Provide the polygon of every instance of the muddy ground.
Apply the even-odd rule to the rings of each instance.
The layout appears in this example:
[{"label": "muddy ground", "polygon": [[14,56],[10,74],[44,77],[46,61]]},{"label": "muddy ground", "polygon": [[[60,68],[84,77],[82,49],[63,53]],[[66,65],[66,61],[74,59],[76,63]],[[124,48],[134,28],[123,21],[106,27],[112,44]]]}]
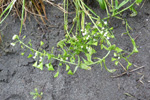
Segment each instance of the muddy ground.
[{"label": "muddy ground", "polygon": [[[42,100],[150,100],[150,2],[147,1],[141,9],[138,8],[138,15],[135,17],[130,17],[128,14],[125,16],[133,30],[130,32],[132,37],[136,38],[136,42],[138,47],[139,53],[133,55],[129,60],[134,64],[130,68],[130,70],[135,69],[138,67],[144,66],[145,67],[138,70],[122,76],[121,77],[113,78],[110,76],[121,74],[123,70],[120,65],[115,67],[108,57],[107,61],[107,65],[110,69],[114,67],[119,70],[112,74],[103,69],[102,71],[100,65],[94,65],[90,71],[83,70],[79,69],[74,76],[70,76],[65,72],[63,67],[61,68],[61,72],[57,79],[53,77],[56,72],[49,72],[46,68],[42,71],[31,66],[35,62],[32,58],[27,60],[27,52],[25,56],[21,56],[20,53],[24,50],[20,49],[19,45],[13,47],[9,45],[12,41],[11,39],[14,34],[18,34],[20,26],[20,20],[9,16],[4,23],[0,27],[1,31],[4,35],[3,39],[3,43],[0,50],[0,100],[33,100],[29,92],[33,92],[36,87],[39,92],[43,92]],[[27,35],[26,42],[31,38],[33,45],[34,48],[38,48],[41,40],[45,42],[45,46],[44,48],[48,51],[50,51],[50,48],[56,45],[58,41],[64,38],[63,21],[63,12],[59,11],[57,8],[47,5],[47,15],[50,22],[49,26],[44,26],[37,23],[33,17],[31,17],[31,21],[27,20],[26,23],[26,27],[23,28],[22,36]],[[110,24],[115,28],[114,33],[116,37],[115,43],[120,47],[127,50],[132,50],[132,46],[128,36],[127,35],[121,36],[121,33],[125,32],[125,27],[120,20],[112,19]],[[100,11],[98,7],[94,7],[94,10],[100,15],[106,14],[104,11]],[[57,62],[52,63],[57,67]],[[125,67],[126,63],[122,62]],[[72,21],[71,16],[69,21]],[[100,55],[101,51],[97,53]],[[43,33],[45,36],[43,37]],[[36,100],[40,100],[39,98]]]}]

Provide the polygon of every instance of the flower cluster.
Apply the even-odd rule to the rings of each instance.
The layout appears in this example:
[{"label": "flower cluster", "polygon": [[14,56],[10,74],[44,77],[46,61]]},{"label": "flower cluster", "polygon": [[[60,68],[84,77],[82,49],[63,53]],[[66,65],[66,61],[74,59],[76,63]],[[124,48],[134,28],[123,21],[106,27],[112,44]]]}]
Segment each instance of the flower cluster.
[{"label": "flower cluster", "polygon": [[33,56],[33,59],[36,59],[38,55],[38,52],[35,52],[35,56]]}]

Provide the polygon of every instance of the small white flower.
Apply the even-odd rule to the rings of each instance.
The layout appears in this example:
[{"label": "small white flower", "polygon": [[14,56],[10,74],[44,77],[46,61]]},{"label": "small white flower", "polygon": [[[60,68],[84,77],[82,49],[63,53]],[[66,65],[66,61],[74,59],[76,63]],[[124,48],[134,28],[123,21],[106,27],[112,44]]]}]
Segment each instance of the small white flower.
[{"label": "small white flower", "polygon": [[107,37],[108,40],[111,38]]},{"label": "small white flower", "polygon": [[85,34],[87,33],[82,33],[83,36],[87,35]]},{"label": "small white flower", "polygon": [[90,46],[88,49],[89,50],[91,50]]},{"label": "small white flower", "polygon": [[105,32],[104,36],[108,35],[107,34],[107,32]]},{"label": "small white flower", "polygon": [[120,59],[120,57],[117,58]]},{"label": "small white flower", "polygon": [[73,36],[74,39],[76,39],[76,36]]},{"label": "small white flower", "polygon": [[114,57],[118,56],[116,55],[118,54],[114,53]]},{"label": "small white flower", "polygon": [[39,61],[40,63],[43,59],[41,56]]},{"label": "small white flower", "polygon": [[96,23],[99,24],[100,24],[100,22]]},{"label": "small white flower", "polygon": [[33,56],[33,60],[34,58],[35,60],[38,55],[38,52],[35,52],[35,56]]},{"label": "small white flower", "polygon": [[81,29],[81,32],[83,32],[83,29]]},{"label": "small white flower", "polygon": [[85,48],[88,49],[88,47]]},{"label": "small white flower", "polygon": [[10,45],[15,46],[15,43],[10,43]]},{"label": "small white flower", "polygon": [[94,28],[96,28],[95,24],[93,27]]},{"label": "small white flower", "polygon": [[83,46],[80,47],[83,48]]},{"label": "small white flower", "polygon": [[63,61],[62,57],[60,60],[61,61]]},{"label": "small white flower", "polygon": [[104,27],[102,27],[102,30],[104,30]]},{"label": "small white flower", "polygon": [[66,60],[68,60],[68,57],[66,57]]},{"label": "small white flower", "polygon": [[84,36],[87,34],[86,29],[84,33],[81,34]]},{"label": "small white flower", "polygon": [[88,40],[90,36],[89,34],[86,39]]},{"label": "small white flower", "polygon": [[33,59],[36,59],[36,56],[33,56]]},{"label": "small white flower", "polygon": [[105,21],[104,24],[107,25],[107,21]]},{"label": "small white flower", "polygon": [[35,55],[36,56],[39,54],[36,52]]},{"label": "small white flower", "polygon": [[19,38],[18,35],[14,35],[12,38],[12,40],[15,40]]}]

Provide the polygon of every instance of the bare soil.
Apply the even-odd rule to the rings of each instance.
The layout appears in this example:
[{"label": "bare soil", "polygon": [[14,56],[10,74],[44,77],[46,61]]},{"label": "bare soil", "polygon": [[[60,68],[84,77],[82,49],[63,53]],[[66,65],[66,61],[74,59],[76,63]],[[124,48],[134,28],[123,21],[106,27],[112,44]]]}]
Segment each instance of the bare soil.
[{"label": "bare soil", "polygon": [[[46,67],[42,71],[33,67],[32,64],[35,62],[32,58],[28,59],[27,56],[29,49],[24,57],[19,54],[24,51],[20,48],[20,44],[14,47],[10,46],[12,36],[15,34],[18,34],[20,27],[20,20],[9,16],[0,28],[3,35],[4,33],[3,42],[0,49],[0,100],[33,100],[29,92],[33,92],[36,87],[39,92],[43,92],[42,100],[150,100],[150,2],[147,0],[142,8],[137,8],[138,14],[136,17],[130,17],[128,10],[125,17],[133,29],[130,33],[133,38],[136,38],[136,42],[138,47],[139,52],[130,57],[130,61],[134,64],[129,68],[129,72],[137,67],[145,66],[140,69],[121,76],[122,77],[113,78],[110,76],[115,76],[124,72],[124,71],[120,65],[116,66],[110,61],[110,56],[107,60],[107,66],[110,68],[114,68],[118,69],[115,73],[111,74],[104,69],[102,71],[100,65],[96,65],[92,66],[92,70],[88,71],[79,69],[76,74],[72,76],[67,74],[62,66],[60,75],[56,78],[53,77],[56,72],[49,72]],[[50,51],[54,45],[55,48],[58,41],[64,38],[63,12],[52,6],[46,5],[47,16],[50,21],[49,26],[39,25],[32,16],[31,21],[27,20],[24,28],[23,29],[22,36],[26,35],[25,44],[31,39],[33,44],[33,48],[38,48],[41,40],[45,42],[43,49]],[[120,20],[116,19],[111,19],[110,22],[114,29],[114,33],[116,37],[114,41],[118,46],[126,50],[131,51],[132,49],[132,44],[128,36],[126,35],[121,36],[123,32],[126,32],[125,27]],[[105,12],[100,10],[98,6],[93,8],[99,15],[106,15]],[[52,65],[57,66],[58,62],[56,61]],[[123,66],[126,66],[126,62],[122,61]],[[72,21],[72,17],[69,18],[70,24]],[[99,51],[97,56],[101,54]],[[36,100],[40,100],[39,98]]]}]

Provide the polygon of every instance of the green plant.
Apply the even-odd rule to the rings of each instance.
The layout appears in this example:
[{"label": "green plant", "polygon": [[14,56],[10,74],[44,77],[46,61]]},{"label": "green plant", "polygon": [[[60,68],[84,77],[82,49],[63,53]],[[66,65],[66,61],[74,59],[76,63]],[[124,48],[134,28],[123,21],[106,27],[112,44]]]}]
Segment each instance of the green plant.
[{"label": "green plant", "polygon": [[[5,16],[0,22],[0,25],[6,19],[10,12],[10,13],[16,1],[16,0],[12,0],[11,3],[6,7],[6,9],[2,12],[2,14],[0,15],[0,20],[2,17],[7,12],[7,14]],[[9,10],[9,11],[8,10]],[[7,11],[8,11],[8,12]]]},{"label": "green plant", "polygon": [[[121,3],[117,0],[108,0],[110,1],[106,0],[96,0],[99,2],[100,6],[100,8],[104,10],[105,8],[106,10],[108,15],[108,19],[110,17],[115,17],[119,14],[120,14],[125,11],[129,9],[130,10],[132,11],[132,15],[131,13],[130,16],[136,16],[137,15],[137,11],[134,9],[134,5],[137,4],[138,5],[143,1],[141,0],[134,0],[134,2],[131,0],[123,0]],[[127,6],[125,5],[130,4]],[[126,8],[123,8],[124,7]],[[110,14],[111,13],[113,14]]]},{"label": "green plant", "polygon": [[[129,28],[130,28],[126,20],[126,27],[127,33],[129,36],[133,45],[133,50],[132,52],[128,52],[128,56],[124,57],[124,54],[122,49],[111,43],[110,39],[114,39],[114,36],[112,32],[113,28],[109,28],[107,22],[105,19],[101,19],[98,15],[87,6],[86,6],[82,0],[74,0],[74,4],[76,8],[76,15],[71,29],[69,31],[68,26],[68,14],[64,13],[64,27],[66,34],[65,38],[57,43],[57,46],[61,52],[60,54],[56,55],[55,56],[53,52],[53,48],[50,53],[40,49],[38,50],[33,49],[32,46],[31,40],[26,44],[22,41],[25,39],[25,35],[21,40],[18,35],[14,35],[13,40],[16,40],[16,42],[10,44],[14,46],[17,42],[21,44],[21,48],[25,49],[26,48],[31,50],[31,52],[28,56],[28,59],[32,57],[36,60],[33,66],[39,69],[43,70],[44,63],[43,65],[43,63],[44,59],[48,59],[49,63],[45,64],[49,71],[54,71],[54,69],[52,63],[54,60],[58,60],[59,62],[57,71],[54,77],[57,77],[59,74],[59,69],[62,64],[66,65],[66,70],[68,74],[72,75],[76,72],[78,68],[89,70],[91,69],[91,65],[98,64],[105,67],[105,69],[109,72],[113,72],[117,69],[111,69],[107,68],[105,59],[109,56],[110,53],[114,53],[114,57],[112,57],[112,61],[115,61],[115,65],[118,65],[119,60],[123,59],[128,63],[126,69],[127,69],[133,64],[127,60],[134,53],[138,52],[134,39],[130,36],[128,29]],[[94,57],[93,59],[93,55],[96,54],[96,50],[94,49],[96,46],[100,46],[100,50],[107,51],[107,53],[102,57]],[[64,9],[68,11],[68,1],[64,0]],[[92,23],[89,23],[85,22],[85,15],[87,15],[88,16]],[[71,70],[70,66],[74,66],[74,70]],[[42,43],[41,41],[41,46],[44,45],[43,41]],[[71,31],[75,28],[75,32]],[[25,51],[21,54],[24,55]]]},{"label": "green plant", "polygon": [[36,91],[34,92],[30,92],[30,95],[34,96],[33,97],[33,99],[40,98],[40,100],[42,99],[43,92],[39,93],[38,92],[37,88],[33,89]]},{"label": "green plant", "polygon": [[106,4],[105,0],[96,0],[99,2],[100,8],[104,10],[105,8],[106,10],[105,2]]}]

